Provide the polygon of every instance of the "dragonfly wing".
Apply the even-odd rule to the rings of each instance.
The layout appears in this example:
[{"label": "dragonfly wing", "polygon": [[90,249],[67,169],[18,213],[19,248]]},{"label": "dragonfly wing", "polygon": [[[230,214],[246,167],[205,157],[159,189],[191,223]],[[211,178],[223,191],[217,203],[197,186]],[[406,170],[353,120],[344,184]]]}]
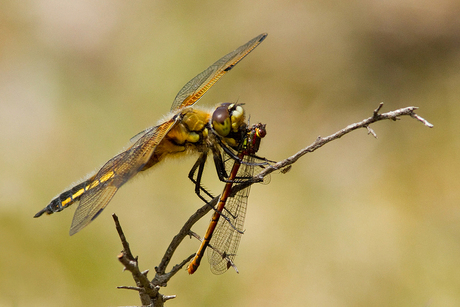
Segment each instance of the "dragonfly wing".
[{"label": "dragonfly wing", "polygon": [[[211,271],[215,274],[221,274],[227,271],[230,266],[233,265],[233,261],[236,255],[244,227],[244,223],[246,212],[248,198],[250,190],[250,186],[249,186],[239,191],[233,196],[229,197],[222,213],[226,218],[220,218],[210,242],[212,248],[208,248],[208,259],[211,266]],[[254,166],[242,164],[238,172],[237,176],[249,178],[253,172]],[[246,156],[244,160],[249,163],[250,157]]]},{"label": "dragonfly wing", "polygon": [[69,234],[72,235],[78,232],[86,226],[99,215],[102,211],[107,205],[115,194],[118,188],[114,186],[108,186],[93,193],[88,193],[92,195],[89,195],[82,198],[79,205],[76,210],[73,219]]},{"label": "dragonfly wing", "polygon": [[74,215],[70,231],[70,235],[75,234],[87,225],[98,216],[107,205],[120,187],[139,172],[148,161],[154,152],[157,146],[176,123],[174,118],[158,126],[147,129],[144,134],[129,148],[108,161],[97,173],[87,181],[85,188],[85,193],[81,195],[80,203]]},{"label": "dragonfly wing", "polygon": [[175,98],[171,108],[172,112],[181,108],[195,104],[220,78],[254,49],[266,38],[267,34],[263,33],[221,58],[202,72],[189,81],[179,92]]}]

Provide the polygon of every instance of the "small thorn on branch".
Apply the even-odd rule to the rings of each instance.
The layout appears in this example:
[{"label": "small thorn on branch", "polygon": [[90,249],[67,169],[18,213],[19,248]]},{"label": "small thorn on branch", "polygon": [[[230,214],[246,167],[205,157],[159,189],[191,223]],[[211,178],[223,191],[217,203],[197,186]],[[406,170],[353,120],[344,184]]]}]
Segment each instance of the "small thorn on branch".
[{"label": "small thorn on branch", "polygon": [[168,300],[176,298],[176,295],[171,295],[169,296],[163,296],[163,300],[164,302]]},{"label": "small thorn on branch", "polygon": [[139,287],[129,286],[117,286],[117,289],[125,289],[139,291],[137,292],[143,291],[143,289]]},{"label": "small thorn on branch", "polygon": [[148,268],[147,270],[141,272],[142,275],[147,276],[147,275],[149,272]]},{"label": "small thorn on branch", "polygon": [[291,170],[292,166],[293,165],[289,165],[287,166],[283,168],[282,168],[280,172],[283,174],[285,174],[289,172]]},{"label": "small thorn on branch", "polygon": [[381,102],[378,107],[374,110],[373,115],[375,117],[377,117],[379,112],[383,106],[383,104],[385,103]]},{"label": "small thorn on branch", "polygon": [[204,240],[196,233],[191,230],[189,232],[190,239],[191,238],[193,237],[199,240],[201,242]]},{"label": "small thorn on branch", "polygon": [[372,134],[370,135],[374,136],[374,138],[378,138],[374,130],[368,126],[366,126],[367,130],[368,130],[368,134]]}]

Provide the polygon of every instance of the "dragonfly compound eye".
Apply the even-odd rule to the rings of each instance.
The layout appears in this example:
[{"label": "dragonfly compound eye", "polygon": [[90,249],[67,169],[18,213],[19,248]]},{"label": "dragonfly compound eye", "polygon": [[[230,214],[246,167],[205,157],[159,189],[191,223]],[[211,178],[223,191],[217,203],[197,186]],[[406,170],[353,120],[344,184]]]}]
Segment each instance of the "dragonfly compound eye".
[{"label": "dragonfly compound eye", "polygon": [[266,132],[265,125],[260,125],[262,126],[257,127],[255,130],[257,137],[262,138],[266,136]]},{"label": "dragonfly compound eye", "polygon": [[235,105],[237,106],[232,107],[231,119],[232,125],[232,129],[235,133],[236,132],[239,130],[240,126],[244,124],[245,116],[244,109],[239,105]]},{"label": "dragonfly compound eye", "polygon": [[227,106],[222,105],[218,107],[217,107],[212,116],[212,126],[215,131],[221,136],[226,136],[230,133],[232,126],[229,111],[227,107]]}]

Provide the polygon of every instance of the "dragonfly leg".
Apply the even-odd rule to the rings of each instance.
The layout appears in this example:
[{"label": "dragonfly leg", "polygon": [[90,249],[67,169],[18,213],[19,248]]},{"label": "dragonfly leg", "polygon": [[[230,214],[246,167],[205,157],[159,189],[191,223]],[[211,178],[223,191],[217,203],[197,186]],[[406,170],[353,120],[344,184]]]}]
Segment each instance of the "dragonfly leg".
[{"label": "dragonfly leg", "polygon": [[265,158],[261,157],[251,154],[251,156],[258,160],[264,161],[262,162],[249,162],[245,161],[237,156],[233,150],[229,148],[226,144],[224,144],[220,138],[217,138],[221,147],[228,156],[237,162],[244,165],[259,166],[269,165],[271,163],[276,163],[276,161],[272,161]]},{"label": "dragonfly leg", "polygon": [[[220,217],[224,218],[235,231],[241,234],[244,234],[244,230],[241,230],[236,227],[233,223],[232,220],[221,212],[219,212],[220,216]],[[224,209],[232,218],[234,220],[238,217],[236,216],[235,216],[225,208]],[[219,210],[215,209],[213,209],[217,212]]]},{"label": "dragonfly leg", "polygon": [[214,149],[213,152],[213,156],[214,162],[216,169],[217,174],[220,181],[225,182],[231,182],[227,179],[229,176],[225,168],[225,165],[221,155],[220,151]]},{"label": "dragonfly leg", "polygon": [[[195,192],[199,198],[205,202],[206,203],[208,203],[208,200],[200,193],[202,192],[212,199],[215,197],[209,192],[201,185],[201,181],[205,163],[207,158],[207,153],[201,153],[198,159],[190,171],[188,176],[191,181],[195,184]],[[194,178],[195,176],[195,172],[197,175],[196,179]]]},{"label": "dragonfly leg", "polygon": [[[213,154],[215,167],[220,181],[227,183],[232,183],[251,182],[255,182],[252,177],[246,176],[237,176],[233,179],[229,179],[228,180],[229,176],[225,168],[225,164],[219,152]],[[237,163],[248,165],[254,165],[251,163],[249,163],[240,159],[239,157],[235,156],[235,159],[231,158],[233,160]],[[229,160],[227,158],[226,162]],[[257,165],[258,167],[258,164],[254,164]]]}]

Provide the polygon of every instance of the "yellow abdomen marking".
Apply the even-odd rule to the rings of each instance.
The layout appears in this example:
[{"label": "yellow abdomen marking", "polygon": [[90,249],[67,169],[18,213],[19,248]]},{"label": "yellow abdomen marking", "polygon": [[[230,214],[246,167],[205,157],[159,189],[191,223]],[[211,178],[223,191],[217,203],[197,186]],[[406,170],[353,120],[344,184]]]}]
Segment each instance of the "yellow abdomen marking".
[{"label": "yellow abdomen marking", "polygon": [[61,204],[64,207],[71,204],[73,201],[87,191],[96,187],[101,183],[105,182],[109,180],[114,177],[114,173],[115,172],[111,171],[101,177],[101,179],[93,181],[88,185],[82,188],[75,192],[69,197],[62,201]]}]

